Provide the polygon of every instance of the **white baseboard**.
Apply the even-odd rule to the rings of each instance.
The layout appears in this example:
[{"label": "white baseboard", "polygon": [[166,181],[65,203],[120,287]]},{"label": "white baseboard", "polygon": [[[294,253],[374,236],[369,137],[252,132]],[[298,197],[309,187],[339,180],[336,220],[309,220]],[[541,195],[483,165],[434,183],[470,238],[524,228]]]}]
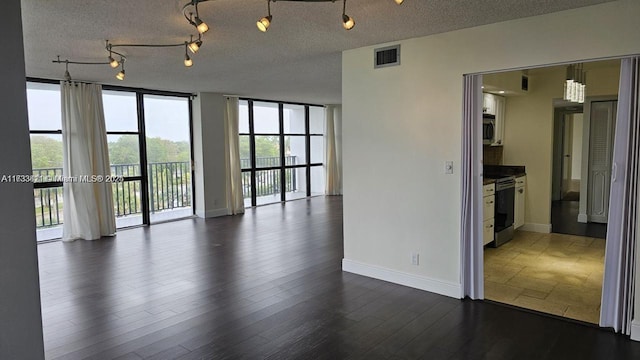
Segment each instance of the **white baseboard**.
[{"label": "white baseboard", "polygon": [[461,298],[461,284],[452,283],[428,278],[395,270],[390,269],[346,259],[343,259],[342,264],[343,271],[365,276],[385,281],[447,296],[454,298]]},{"label": "white baseboard", "polygon": [[214,209],[205,211],[197,210],[196,211],[196,215],[201,218],[211,218],[224,216],[228,215],[228,210],[225,208],[222,208],[218,209]]},{"label": "white baseboard", "polygon": [[586,223],[588,222],[588,218],[587,214],[578,214],[577,222],[578,221],[580,223]]},{"label": "white baseboard", "polygon": [[640,320],[633,320],[631,326],[631,332],[630,337],[631,339],[636,341],[640,341]]},{"label": "white baseboard", "polygon": [[551,224],[542,224],[530,223],[526,223],[521,227],[517,229],[519,230],[532,232],[543,233],[551,233],[552,228]]}]

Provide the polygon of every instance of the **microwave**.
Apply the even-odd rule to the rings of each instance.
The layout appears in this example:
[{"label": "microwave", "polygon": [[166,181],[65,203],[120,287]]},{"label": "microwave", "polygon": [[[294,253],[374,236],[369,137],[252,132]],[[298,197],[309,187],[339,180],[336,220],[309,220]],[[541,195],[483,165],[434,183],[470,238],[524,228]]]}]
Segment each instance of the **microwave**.
[{"label": "microwave", "polygon": [[495,127],[495,116],[490,114],[483,114],[482,128],[483,142],[484,145],[490,145],[495,143],[495,134],[496,136]]}]

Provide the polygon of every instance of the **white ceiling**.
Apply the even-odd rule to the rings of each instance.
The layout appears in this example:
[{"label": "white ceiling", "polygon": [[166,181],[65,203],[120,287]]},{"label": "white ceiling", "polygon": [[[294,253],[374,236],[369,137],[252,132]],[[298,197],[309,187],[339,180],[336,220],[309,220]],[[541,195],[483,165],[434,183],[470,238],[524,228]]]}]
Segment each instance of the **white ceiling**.
[{"label": "white ceiling", "polygon": [[[359,47],[558,11],[611,1],[604,0],[406,0],[399,6],[392,0],[348,0],[346,12],[356,20],[356,27],[346,32],[341,25],[342,2],[301,2],[279,1],[271,4],[273,19],[271,27],[267,33],[260,33],[255,26],[257,20],[266,14],[266,0],[213,0],[199,5],[201,18],[212,27],[205,35],[203,48],[193,57],[195,66],[186,69],[183,64],[184,48],[149,49],[145,48],[125,48],[121,51],[127,55],[125,82],[114,79],[116,72],[107,65],[92,66],[70,65],[70,73],[74,79],[141,88],[190,92],[208,91],[256,98],[325,104],[341,102],[341,51]],[[105,40],[109,39],[114,43],[182,43],[196,30],[183,18],[181,8],[189,0],[45,0],[22,0],[26,66],[28,76],[51,79],[62,79],[65,65],[51,63],[56,56],[75,61],[106,61]]]}]

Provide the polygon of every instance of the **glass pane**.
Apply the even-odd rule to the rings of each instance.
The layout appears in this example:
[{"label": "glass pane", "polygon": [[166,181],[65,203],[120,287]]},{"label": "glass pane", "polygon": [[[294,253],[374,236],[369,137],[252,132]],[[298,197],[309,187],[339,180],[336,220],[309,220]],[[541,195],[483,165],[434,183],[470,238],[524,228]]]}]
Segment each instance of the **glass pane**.
[{"label": "glass pane", "polygon": [[256,187],[257,205],[261,205],[266,204],[279,202],[281,201],[280,188],[280,169],[276,169],[272,170],[256,171]]},{"label": "glass pane", "polygon": [[59,85],[33,83],[27,83],[27,98],[29,125],[30,130],[61,130],[61,98]]},{"label": "glass pane", "polygon": [[325,191],[325,177],[324,166],[315,166],[311,168],[311,196],[323,195]]},{"label": "glass pane", "polygon": [[34,197],[37,241],[57,239],[62,237],[63,211],[63,187],[51,187],[53,188],[34,189]]},{"label": "glass pane", "polygon": [[239,101],[239,133],[243,133],[247,134],[250,132],[249,127],[248,101]]},{"label": "glass pane", "polygon": [[306,164],[306,136],[285,136],[285,165],[295,165]]},{"label": "glass pane", "polygon": [[285,134],[306,134],[305,121],[305,110],[304,106],[298,105],[293,105],[285,104],[283,110],[284,128],[283,130]]},{"label": "glass pane", "polygon": [[254,120],[254,132],[257,134],[277,134],[280,132],[279,123],[279,113],[278,104],[272,103],[268,103],[254,102],[253,106]]},{"label": "glass pane", "polygon": [[248,172],[242,172],[242,184],[244,203],[245,207],[250,207],[252,206],[251,201],[251,173],[247,171]]},{"label": "glass pane", "polygon": [[250,137],[249,135],[240,135],[239,140],[240,157],[241,165],[241,169],[247,169],[251,168]]},{"label": "glass pane", "polygon": [[310,120],[310,134],[324,134],[325,111],[324,107],[310,106],[309,114]]},{"label": "glass pane", "polygon": [[131,176],[138,176],[141,174],[140,169],[140,163],[139,148],[138,135],[109,135],[107,136],[112,175],[121,175],[126,177]]},{"label": "glass pane", "polygon": [[63,164],[63,152],[62,135],[31,135],[31,153],[33,173],[35,175],[34,182],[63,181],[60,179],[55,179],[56,175],[61,176]]},{"label": "glass pane", "polygon": [[304,198],[306,197],[306,168],[292,168],[290,169],[286,169],[286,200],[290,200]]},{"label": "glass pane", "polygon": [[118,131],[138,132],[137,105],[136,94],[131,92],[109,91],[103,91],[103,102],[106,128],[107,132]]},{"label": "glass pane", "polygon": [[324,140],[323,136],[311,136],[311,163],[324,163]]},{"label": "glass pane", "polygon": [[190,149],[191,145],[190,131],[189,102],[187,98],[164,96],[144,95],[145,125],[148,168],[150,221],[156,222],[192,216],[191,159]]},{"label": "glass pane", "polygon": [[258,168],[280,166],[280,137],[276,135],[274,136],[255,136],[256,148],[255,152],[256,160],[256,167]]},{"label": "glass pane", "polygon": [[114,209],[116,217],[116,226],[119,228],[138,225],[142,225],[142,214],[141,181],[137,180],[127,181],[113,184]]}]

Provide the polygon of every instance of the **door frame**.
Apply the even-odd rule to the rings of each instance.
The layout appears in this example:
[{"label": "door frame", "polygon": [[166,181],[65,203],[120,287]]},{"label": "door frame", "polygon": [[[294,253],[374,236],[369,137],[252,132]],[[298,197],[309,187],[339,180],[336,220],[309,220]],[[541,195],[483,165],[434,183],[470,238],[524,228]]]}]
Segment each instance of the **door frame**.
[{"label": "door frame", "polygon": [[551,201],[561,200],[561,193],[563,149],[563,127],[564,117],[567,115],[584,113],[584,108],[582,104],[575,105],[559,104],[560,100],[554,98],[553,148],[552,175],[552,186]]}]

